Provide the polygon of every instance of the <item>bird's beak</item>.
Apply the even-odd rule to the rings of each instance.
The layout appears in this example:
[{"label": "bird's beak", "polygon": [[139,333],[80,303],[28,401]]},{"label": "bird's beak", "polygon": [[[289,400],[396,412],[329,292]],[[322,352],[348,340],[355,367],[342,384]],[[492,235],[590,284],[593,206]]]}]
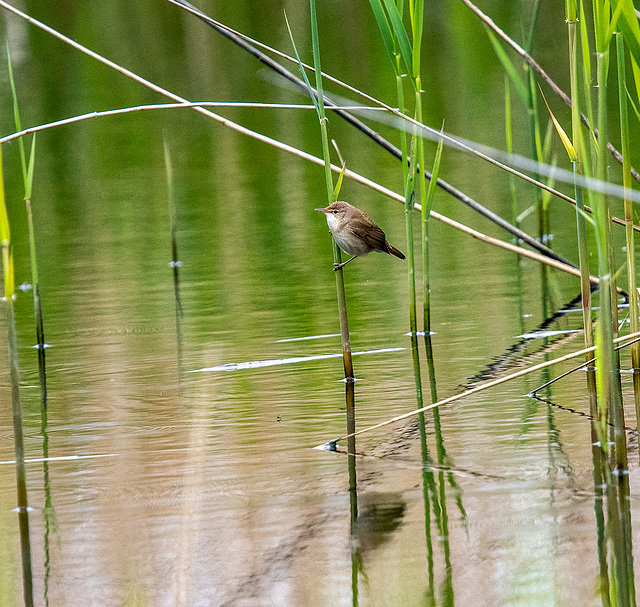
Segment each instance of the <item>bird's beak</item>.
[{"label": "bird's beak", "polygon": [[324,208],[315,208],[314,210],[322,212],[326,212],[326,209]]}]

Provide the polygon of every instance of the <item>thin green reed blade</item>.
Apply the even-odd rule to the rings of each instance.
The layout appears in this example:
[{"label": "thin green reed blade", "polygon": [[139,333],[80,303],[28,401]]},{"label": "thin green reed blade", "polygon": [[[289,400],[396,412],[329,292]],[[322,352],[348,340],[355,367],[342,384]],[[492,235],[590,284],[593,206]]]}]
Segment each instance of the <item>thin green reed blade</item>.
[{"label": "thin green reed blade", "polygon": [[25,185],[25,201],[27,208],[28,231],[30,256],[32,279],[34,286],[34,298],[39,300],[38,291],[38,272],[36,252],[35,235],[33,220],[33,216],[31,210],[31,200],[35,160],[36,138],[35,132],[33,135],[30,153],[29,164],[27,169]]},{"label": "thin green reed blade", "polygon": [[[296,59],[298,62],[300,72],[303,79],[319,116],[323,113],[323,109],[320,108],[318,98],[316,98],[305,71],[304,67],[297,50],[294,39],[287,16],[285,11],[284,16],[290,38]],[[320,91],[318,91],[318,96],[320,96]]]},{"label": "thin green reed blade", "polygon": [[[584,3],[580,2],[580,36],[582,52],[582,60],[585,82],[590,84],[591,80],[591,53],[589,43],[589,38],[587,30],[587,22],[584,10]],[[592,125],[592,114],[588,116]]]},{"label": "thin green reed blade", "polygon": [[[615,32],[618,28],[618,22],[625,7],[625,3],[621,1],[615,9],[605,35],[605,39],[607,46],[610,44],[612,39]],[[636,23],[637,25],[637,18]]]},{"label": "thin green reed blade", "polygon": [[[21,131],[21,123],[19,114],[16,89],[14,80],[8,40],[6,43],[6,47],[8,66],[8,70],[9,82],[12,95],[13,103],[14,119],[17,131]],[[25,187],[25,192],[27,188],[27,167],[23,139],[19,138],[18,143]]]},{"label": "thin green reed blade", "polygon": [[30,199],[32,195],[33,178],[34,174],[35,156],[36,134],[37,133],[33,133],[32,141],[31,145],[29,163],[27,171],[26,181],[25,188],[25,198]]},{"label": "thin green reed blade", "polygon": [[611,21],[611,28],[618,28],[622,33],[625,41],[632,55],[638,64],[640,64],[640,28],[632,0],[612,0],[612,5],[614,9],[614,17]]},{"label": "thin green reed blade", "polygon": [[627,98],[630,103],[638,121],[640,122],[640,110],[636,104],[629,91],[625,86]]},{"label": "thin green reed blade", "polygon": [[528,89],[525,83],[518,73],[512,62],[492,31],[487,28],[485,28],[497,56],[513,84],[516,91],[524,104],[527,106],[529,94]]},{"label": "thin green reed blade", "polygon": [[338,199],[343,181],[346,166],[343,162],[342,166],[341,171],[337,180],[335,187],[333,191],[333,200],[338,200]]},{"label": "thin green reed blade", "polygon": [[[639,26],[632,0],[613,0],[613,4],[615,11],[615,15],[619,15],[617,19],[613,20],[611,25],[621,31],[625,42],[630,52],[632,60],[632,65],[637,95],[640,100],[640,58],[640,26]],[[618,11],[621,6],[622,11]]]},{"label": "thin green reed blade", "polygon": [[311,25],[312,39],[312,49],[314,62],[316,85],[316,89],[318,93],[318,105],[321,106],[322,116],[324,116],[324,109],[323,90],[322,75],[320,57],[320,51],[318,29],[317,24],[315,0],[310,0]]},{"label": "thin green reed blade", "polygon": [[[413,50],[399,11],[393,0],[384,0],[385,7],[391,24],[391,26],[403,60],[407,74],[413,74],[412,63],[413,65]],[[415,85],[413,77],[411,82]]]},{"label": "thin green reed blade", "polygon": [[[634,77],[634,81],[636,86],[636,94],[639,100],[640,98],[640,68],[638,64],[633,57],[631,57],[632,69]],[[630,99],[631,99],[628,90],[627,92]]]},{"label": "thin green reed blade", "polygon": [[392,31],[381,1],[382,0],[370,0],[370,4],[379,28],[384,47],[390,61],[395,70],[395,64],[396,66]]},{"label": "thin green reed blade", "polygon": [[436,152],[432,169],[432,177],[429,184],[425,206],[426,210],[426,216],[428,217],[431,211],[432,206],[435,193],[443,149],[443,139],[439,138]]},{"label": "thin green reed blade", "polygon": [[410,12],[410,18],[413,35],[413,49],[412,66],[413,68],[412,75],[415,80],[421,77],[421,51],[424,22],[424,0],[411,0],[409,4]]}]

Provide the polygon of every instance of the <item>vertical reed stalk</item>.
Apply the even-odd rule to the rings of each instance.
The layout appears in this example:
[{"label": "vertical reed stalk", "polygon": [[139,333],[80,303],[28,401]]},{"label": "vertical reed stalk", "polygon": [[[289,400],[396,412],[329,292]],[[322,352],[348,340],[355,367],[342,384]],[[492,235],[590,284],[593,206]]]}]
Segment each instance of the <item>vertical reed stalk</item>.
[{"label": "vertical reed stalk", "polygon": [[22,562],[24,600],[26,607],[33,607],[33,583],[29,529],[28,503],[26,481],[26,472],[19,386],[19,377],[18,354],[14,307],[13,303],[15,291],[14,270],[9,223],[5,200],[2,165],[2,156],[0,147],[0,240],[2,247],[2,257],[4,280],[4,300],[8,331],[8,344],[13,417],[14,442],[16,462],[17,498]]},{"label": "vertical reed stalk", "polygon": [[[566,19],[568,28],[572,126],[572,141],[575,152],[575,159],[573,163],[573,172],[576,177],[584,175],[585,171],[583,160],[585,152],[580,119],[580,100],[578,79],[577,12],[576,0],[567,0],[566,7]],[[581,284],[581,296],[585,347],[592,347],[593,343],[590,275],[586,217],[584,207],[584,191],[576,178],[574,188],[576,203],[576,221]],[[590,363],[587,368],[587,383],[590,405],[590,413],[594,420],[597,415],[597,399],[595,369]],[[606,442],[606,436],[602,435],[599,425],[592,425],[592,444],[599,440],[602,445]],[[592,359],[589,353],[587,360]]]},{"label": "vertical reed stalk", "polygon": [[[512,109],[509,77],[506,73],[504,78],[505,86],[505,131],[506,149],[508,154],[513,154],[512,118]],[[517,195],[515,177],[512,173],[509,173],[509,182],[511,197],[511,222],[517,227],[519,227],[519,215],[517,199]]]},{"label": "vertical reed stalk", "polygon": [[[625,592],[620,594],[625,597],[626,604],[635,606],[635,589],[629,493],[629,477],[626,473],[627,466],[626,453],[626,436],[624,428],[624,414],[620,395],[619,431],[616,435],[616,447],[618,471],[618,479],[616,512],[620,520],[619,554],[616,555],[616,561],[620,563],[620,576]],[[623,158],[623,185],[626,191],[631,189],[629,126],[626,87],[624,42],[622,35],[618,33],[616,37],[616,45],[621,143]],[[635,257],[632,202],[625,195],[624,199],[629,295],[631,330],[637,330],[640,325],[638,318],[638,301],[635,277]],[[640,344],[634,343],[631,347],[633,374],[634,398],[637,424],[640,411]],[[619,389],[619,355],[616,351],[617,386]],[[623,454],[617,453],[622,449]]]},{"label": "vertical reed stalk", "polygon": [[[300,72],[307,88],[309,94],[314,104],[319,121],[321,135],[327,198],[329,205],[336,200],[339,191],[340,181],[334,190],[331,167],[329,141],[327,129],[327,119],[325,113],[323,87],[315,0],[310,0],[310,10],[313,54],[316,86],[315,93],[310,84],[298,53],[288,21],[285,17],[295,55],[298,61]],[[340,267],[335,273],[343,356],[343,363],[346,381],[354,381],[352,356],[349,331],[343,271]],[[341,263],[341,251],[333,239],[334,266]]]},{"label": "vertical reed stalk", "polygon": [[[629,124],[626,85],[624,43],[622,34],[616,33],[616,39],[619,107],[621,136],[621,152],[623,156],[623,185],[626,190],[630,190],[632,186],[630,155]],[[638,304],[638,294],[636,289],[634,232],[633,225],[633,202],[625,196],[624,207],[626,230],[626,239],[629,301],[630,307],[630,332],[637,332],[640,326]],[[636,342],[631,345],[631,355],[633,374],[634,397],[636,414],[636,424],[640,424],[640,342]]]},{"label": "vertical reed stalk", "polygon": [[[544,156],[537,101],[537,92],[534,74],[529,64],[525,62],[523,68],[527,84],[527,108],[529,119],[529,129],[533,160],[540,163],[544,162]],[[535,191],[536,198],[537,224],[538,238],[541,243],[545,243],[547,236],[550,232],[550,225],[548,208],[545,204],[541,190],[537,187]],[[542,315],[545,319],[548,315],[548,301],[550,296],[548,267],[543,263],[540,268],[542,299]],[[532,20],[526,42],[525,51],[530,52],[532,46],[539,8],[539,1],[537,0],[533,12]],[[534,172],[534,178],[539,180],[539,176]]]},{"label": "vertical reed stalk", "polygon": [[180,263],[178,255],[177,228],[177,211],[175,203],[173,172],[171,157],[169,147],[165,138],[163,144],[167,190],[168,210],[170,226],[171,252],[171,260],[170,265],[172,270],[175,306],[175,314],[177,345],[178,369],[182,367],[182,344],[181,321],[183,315],[183,311],[180,294],[180,280],[179,273]]},{"label": "vertical reed stalk", "polygon": [[[420,104],[420,54],[423,22],[423,3],[415,0],[409,0],[410,15],[412,31],[412,41],[410,41],[403,22],[404,0],[369,0],[379,27],[386,51],[395,72],[398,106],[401,112],[405,113],[405,103],[403,85],[403,77],[408,75],[416,95],[416,104]],[[423,399],[417,333],[417,311],[415,273],[415,259],[413,241],[413,213],[416,188],[415,180],[421,153],[421,142],[415,126],[412,135],[411,154],[407,149],[407,137],[401,130],[402,157],[405,201],[405,226],[407,242],[407,259],[409,290],[409,317],[414,376],[418,406],[422,407]],[[420,171],[424,173],[424,165],[420,163]]]},{"label": "vertical reed stalk", "polygon": [[[332,203],[335,199],[330,157],[329,139],[327,129],[327,121],[325,113],[323,88],[315,0],[310,0],[313,52],[317,97],[315,103],[320,125],[323,153],[328,204]],[[339,268],[336,272],[336,284],[343,355],[343,363],[346,381],[353,381],[354,377],[345,291],[343,269]],[[340,249],[333,240],[333,249],[334,263],[339,264],[341,260]],[[313,99],[315,96],[310,92]]]},{"label": "vertical reed stalk", "polygon": [[[612,256],[609,231],[610,215],[607,195],[601,192],[595,192],[593,210],[595,226],[600,282],[600,304],[599,319],[596,329],[596,371],[599,382],[600,424],[604,434],[609,415],[612,421],[616,456],[616,467],[620,470],[626,469],[626,441],[621,400],[615,355],[613,346],[615,314],[613,308],[617,304],[612,295],[612,285],[613,281],[611,260]],[[596,159],[596,177],[603,182],[607,180],[607,89],[609,65],[609,41],[606,34],[609,27],[608,2],[593,7],[596,21],[596,42],[598,97],[597,117],[598,125],[598,143]]]},{"label": "vertical reed stalk", "polygon": [[[603,607],[611,607],[610,592],[610,583],[609,566],[607,556],[607,528],[604,510],[605,503],[604,498],[605,493],[604,488],[606,486],[603,472],[605,464],[602,463],[605,459],[603,449],[594,441],[592,445],[593,479],[594,487],[594,509],[596,521],[597,539],[597,546],[599,569],[599,589]],[[596,418],[592,417],[592,429]]]},{"label": "vertical reed stalk", "polygon": [[[32,214],[31,201],[35,155],[35,148],[36,136],[34,132],[31,146],[29,163],[27,166],[23,137],[18,138],[18,145],[20,154],[25,194],[24,198],[28,223],[30,262],[33,290],[34,315],[36,330],[36,343],[38,362],[41,402],[41,415],[45,428],[47,423],[47,395],[45,349],[45,344],[42,309],[40,295],[34,227]],[[17,97],[11,62],[9,47],[7,42],[8,76],[13,101],[14,119],[17,132],[22,130]]]}]

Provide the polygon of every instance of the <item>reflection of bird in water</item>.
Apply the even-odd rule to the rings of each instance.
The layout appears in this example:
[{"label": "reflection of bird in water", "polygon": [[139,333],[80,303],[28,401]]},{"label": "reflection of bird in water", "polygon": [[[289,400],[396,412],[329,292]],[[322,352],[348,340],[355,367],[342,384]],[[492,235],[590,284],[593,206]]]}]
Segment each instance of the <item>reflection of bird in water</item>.
[{"label": "reflection of bird in water", "polygon": [[400,493],[374,493],[365,493],[358,497],[359,513],[356,521],[355,532],[361,552],[364,553],[375,549],[388,540],[392,533],[398,529],[402,522],[407,504]]}]

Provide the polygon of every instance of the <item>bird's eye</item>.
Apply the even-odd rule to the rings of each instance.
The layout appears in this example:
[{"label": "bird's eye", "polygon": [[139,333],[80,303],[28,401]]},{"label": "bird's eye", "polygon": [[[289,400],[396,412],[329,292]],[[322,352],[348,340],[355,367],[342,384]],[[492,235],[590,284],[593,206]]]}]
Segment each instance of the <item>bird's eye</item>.
[{"label": "bird's eye", "polygon": [[338,211],[337,210],[333,210],[333,214],[338,214]]}]

